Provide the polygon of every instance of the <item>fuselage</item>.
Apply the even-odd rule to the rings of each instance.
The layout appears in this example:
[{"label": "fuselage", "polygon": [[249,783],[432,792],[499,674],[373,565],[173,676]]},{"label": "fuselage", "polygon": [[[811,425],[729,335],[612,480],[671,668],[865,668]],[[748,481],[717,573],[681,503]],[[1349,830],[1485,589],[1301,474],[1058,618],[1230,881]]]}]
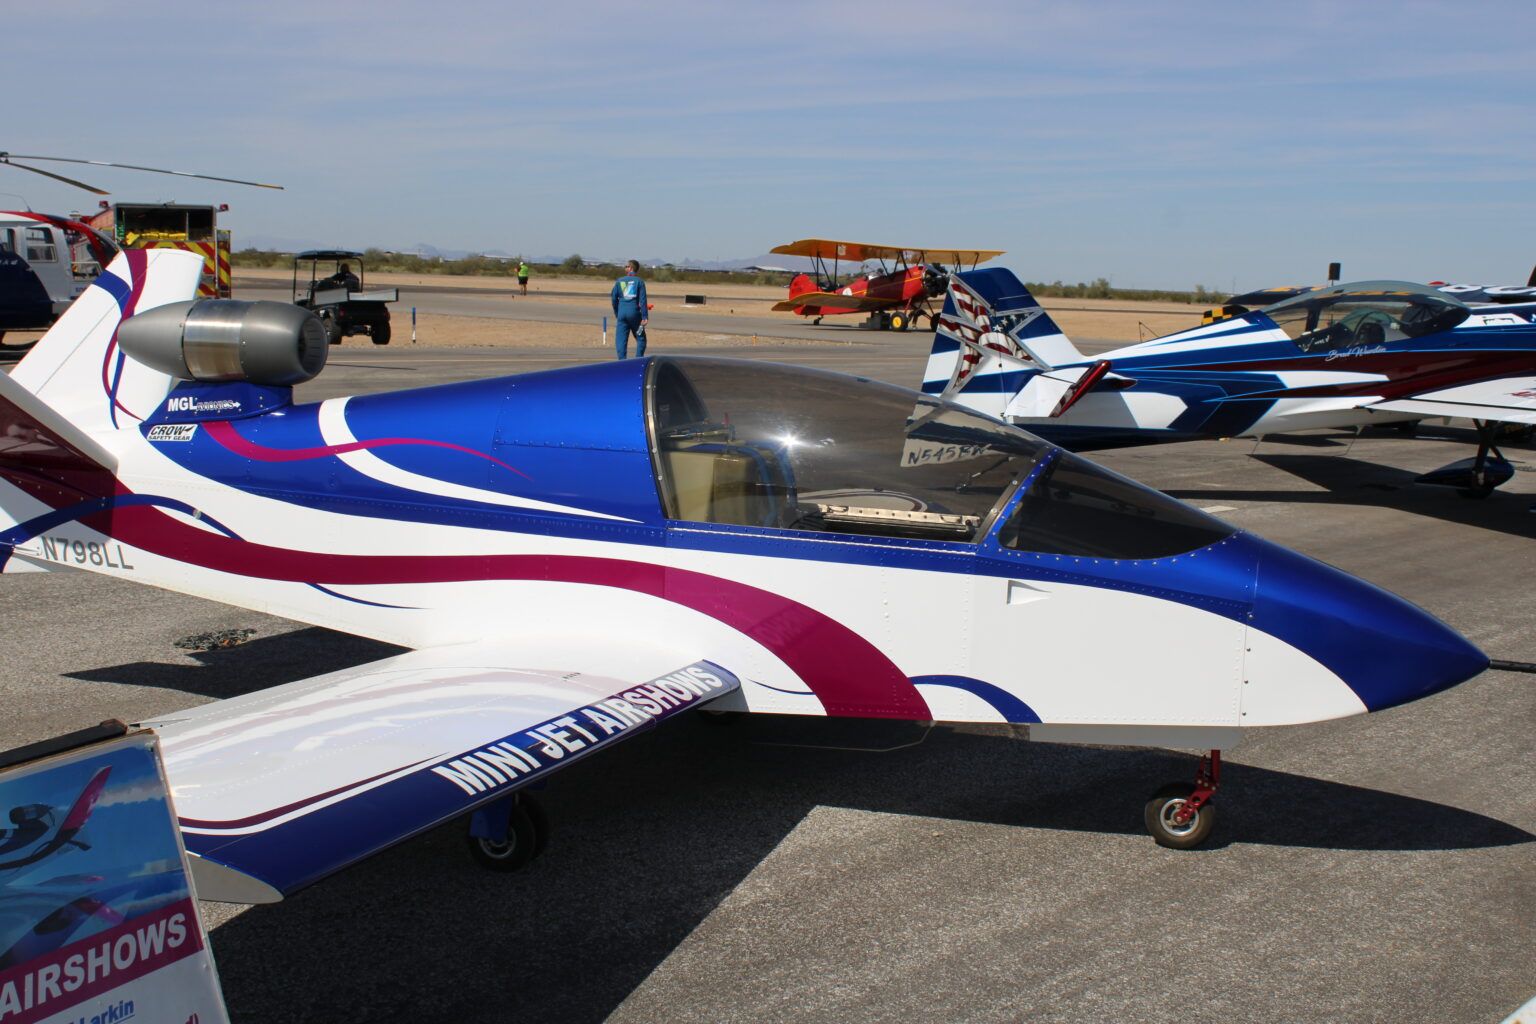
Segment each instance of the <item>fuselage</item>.
[{"label": "fuselage", "polygon": [[[303,405],[290,405],[282,389],[183,384],[143,424],[102,439],[120,459],[115,480],[77,481],[72,496],[7,473],[4,485],[30,494],[35,513],[3,536],[16,568],[76,566],[415,648],[498,639],[528,650],[527,664],[559,666],[559,651],[605,644],[674,650],[683,663],[706,657],[742,678],[741,706],[754,711],[931,720],[1039,722],[1043,736],[1109,741],[1203,740],[1244,727],[1315,721],[1392,706],[1445,688],[1482,671],[1488,659],[1428,614],[1366,583],[1243,532],[1006,425],[930,399],[860,378],[729,360],[666,359],[622,362]],[[1144,367],[1170,353],[1143,352]]]},{"label": "fuselage", "polygon": [[[1409,337],[1378,330],[1368,338],[1347,335],[1313,344],[1299,340],[1263,312],[1252,312],[1052,368],[1072,372],[1106,360],[1113,374],[1058,417],[1009,415],[1005,405],[1043,371],[1013,366],[976,374],[956,397],[967,405],[1000,410],[1007,419],[1073,450],[1191,438],[1255,436],[1316,428],[1388,423],[1418,417],[1368,408],[1372,404],[1440,388],[1527,374],[1536,366],[1536,306],[1478,307],[1456,327]],[[948,382],[948,364],[936,352],[923,390],[939,393]]]},{"label": "fuselage", "polygon": [[[875,299],[890,303],[889,309],[908,308],[921,304],[928,298],[924,266],[916,265],[886,274],[868,275],[854,279],[834,289],[840,294],[863,299]],[[801,316],[815,317],[869,312],[869,308],[843,307],[829,304],[801,307],[794,311]],[[789,297],[816,290],[817,286],[808,275],[800,275],[790,286]]]}]

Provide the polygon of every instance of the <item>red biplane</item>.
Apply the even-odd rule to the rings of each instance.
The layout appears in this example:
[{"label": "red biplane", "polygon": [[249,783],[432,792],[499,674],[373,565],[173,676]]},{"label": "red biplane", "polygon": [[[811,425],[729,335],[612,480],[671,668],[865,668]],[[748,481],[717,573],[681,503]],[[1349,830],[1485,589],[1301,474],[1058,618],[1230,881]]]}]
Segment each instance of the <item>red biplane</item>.
[{"label": "red biplane", "polygon": [[[788,298],[772,307],[776,311],[788,311],[820,321],[823,316],[867,313],[867,328],[905,330],[919,317],[926,315],[932,326],[946,293],[950,272],[971,269],[1002,254],[1002,250],[946,249],[891,246],[820,239],[804,239],[772,248],[771,253],[808,257],[814,261],[814,274],[799,273],[790,283]],[[857,276],[841,282],[839,272],[844,261]],[[871,261],[878,269],[871,271],[864,266]]]}]

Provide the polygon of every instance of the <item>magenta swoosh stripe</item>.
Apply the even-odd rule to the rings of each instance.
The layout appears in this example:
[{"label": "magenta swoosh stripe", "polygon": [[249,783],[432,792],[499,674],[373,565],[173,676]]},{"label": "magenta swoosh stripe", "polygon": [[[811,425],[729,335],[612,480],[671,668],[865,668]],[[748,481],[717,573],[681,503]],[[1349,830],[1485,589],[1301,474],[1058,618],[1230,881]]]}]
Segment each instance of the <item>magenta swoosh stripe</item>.
[{"label": "magenta swoosh stripe", "polygon": [[[133,315],[146,285],[148,253],[142,250],[123,249],[132,278],[129,297],[122,307],[118,324],[119,329],[123,320]],[[102,384],[104,392],[109,400],[109,409],[114,427],[116,423],[116,411],[120,410],[137,420],[144,418],[131,411],[118,400],[110,373],[110,365],[117,348],[117,328],[115,328],[106,347],[102,368]]]},{"label": "magenta swoosh stripe", "polygon": [[492,456],[461,445],[428,439],[400,438],[381,438],[357,441],[344,444],[294,449],[280,449],[259,445],[243,437],[230,421],[216,421],[203,424],[204,428],[213,439],[233,453],[260,461],[273,462],[301,461],[378,448],[405,445],[420,445],[447,449],[471,455],[493,463],[528,480],[527,474]]},{"label": "magenta swoosh stripe", "polygon": [[436,758],[427,758],[411,764],[392,769],[367,778],[342,785],[333,789],[298,800],[288,804],[239,819],[221,821],[187,818],[178,818],[178,823],[184,827],[231,830],[262,823],[342,793],[362,787],[396,773],[418,767]]},{"label": "magenta swoosh stripe", "polygon": [[656,564],[602,557],[531,555],[439,556],[392,555],[364,556],[295,551],[226,537],[184,525],[149,505],[117,508],[85,518],[85,523],[126,543],[168,558],[247,577],[331,585],[433,583],[496,579],[540,580],[625,589],[692,608],[742,632],[774,653],[808,685],[830,715],[928,720],[932,717],[924,698],[904,673],[867,639],[827,615],[778,594],[708,574]]}]

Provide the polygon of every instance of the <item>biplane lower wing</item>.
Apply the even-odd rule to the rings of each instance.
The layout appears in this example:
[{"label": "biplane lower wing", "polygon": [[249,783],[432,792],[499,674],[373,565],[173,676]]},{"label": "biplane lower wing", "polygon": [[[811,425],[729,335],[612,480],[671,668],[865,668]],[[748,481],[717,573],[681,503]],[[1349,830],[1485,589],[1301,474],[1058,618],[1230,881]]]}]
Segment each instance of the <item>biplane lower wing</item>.
[{"label": "biplane lower wing", "polygon": [[1462,417],[1477,420],[1536,424],[1536,375],[1495,379],[1441,389],[1369,405],[1370,409],[1435,416]]},{"label": "biplane lower wing", "polygon": [[417,651],[181,712],[146,724],[157,731],[199,898],[238,903],[273,902],[380,850],[514,792],[585,756],[740,687],[736,675],[707,660],[684,661],[673,652],[592,652],[582,658],[605,669],[625,664],[622,673],[512,667],[529,653],[490,643]]},{"label": "biplane lower wing", "polygon": [[798,311],[807,307],[822,308],[831,308],[861,311],[874,311],[896,308],[908,305],[905,301],[895,298],[886,298],[825,292],[810,292],[800,294],[776,304],[771,308],[775,311]]}]

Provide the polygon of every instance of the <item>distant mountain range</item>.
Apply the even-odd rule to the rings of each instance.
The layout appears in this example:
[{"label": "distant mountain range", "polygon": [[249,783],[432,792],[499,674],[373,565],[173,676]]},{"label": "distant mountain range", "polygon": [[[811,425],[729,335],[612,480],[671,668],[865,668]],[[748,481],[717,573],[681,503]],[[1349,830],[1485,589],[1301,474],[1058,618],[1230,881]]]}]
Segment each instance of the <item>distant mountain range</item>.
[{"label": "distant mountain range", "polygon": [[[772,267],[799,271],[812,269],[812,262],[807,258],[763,253],[759,256],[720,260],[701,259],[687,256],[681,258],[657,257],[640,259],[644,265],[653,267],[668,264],[681,268],[719,271],[742,270],[753,267]],[[501,259],[510,259],[522,255],[537,264],[559,264],[569,255],[525,254],[512,253],[502,249],[492,249],[479,252],[441,248],[426,242],[419,242],[412,245],[393,247],[392,251],[436,259],[453,260],[478,255]],[[235,243],[237,249],[252,248],[266,251],[293,252],[334,246],[335,242],[253,234],[237,236]],[[597,259],[619,265],[627,257],[615,258],[587,256],[588,260]],[[351,246],[362,250],[369,246]]]}]

